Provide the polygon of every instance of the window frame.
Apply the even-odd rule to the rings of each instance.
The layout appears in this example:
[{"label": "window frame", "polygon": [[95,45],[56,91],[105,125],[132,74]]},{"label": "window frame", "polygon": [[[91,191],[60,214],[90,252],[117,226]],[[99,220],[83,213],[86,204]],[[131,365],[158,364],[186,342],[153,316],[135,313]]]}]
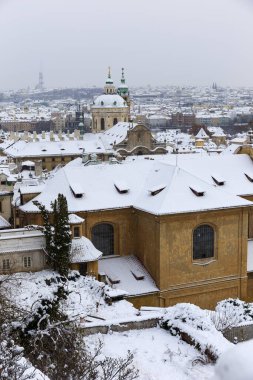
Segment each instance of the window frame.
[{"label": "window frame", "polygon": [[[81,237],[80,230],[80,226],[74,226],[73,229],[73,238],[80,238]],[[78,235],[74,232],[78,231]]]},{"label": "window frame", "polygon": [[4,258],[6,259],[2,259],[2,267],[3,271],[7,270],[6,271],[11,269],[10,263],[10,259],[8,258]]},{"label": "window frame", "polygon": [[24,256],[23,259],[23,267],[26,268],[31,268],[32,266],[32,257],[30,256]]},{"label": "window frame", "polygon": [[[116,241],[116,230],[114,224],[110,222],[103,221],[103,222],[96,223],[96,224],[92,226],[91,231],[91,240],[95,247],[103,253],[103,257],[108,257],[113,256],[115,255]],[[110,243],[111,244],[112,252],[110,253],[104,253],[102,248],[98,246],[96,246],[96,241],[94,241],[97,237],[94,240],[95,235],[94,233],[94,229],[103,225],[107,225],[111,227],[112,229],[112,235],[111,237],[107,237],[107,239],[112,240]],[[106,241],[106,238],[105,239]]]},{"label": "window frame", "polygon": [[[217,260],[217,228],[211,223],[202,223],[195,226],[195,227],[192,231],[192,247],[191,252],[192,262],[195,263],[197,262],[202,263],[208,262],[212,261]],[[198,257],[194,257],[194,235],[195,231],[199,228],[203,227],[205,226],[209,227],[212,229],[213,233],[213,254],[212,256]]]}]

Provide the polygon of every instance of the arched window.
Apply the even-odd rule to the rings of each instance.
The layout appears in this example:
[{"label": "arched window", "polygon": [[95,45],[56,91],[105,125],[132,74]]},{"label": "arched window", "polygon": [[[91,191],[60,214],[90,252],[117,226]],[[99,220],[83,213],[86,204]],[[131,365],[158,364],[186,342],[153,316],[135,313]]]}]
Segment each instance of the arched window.
[{"label": "arched window", "polygon": [[100,129],[103,130],[105,129],[105,122],[104,118],[101,118],[100,128],[101,127]]},{"label": "arched window", "polygon": [[198,259],[202,259],[214,257],[214,229],[209,225],[200,225],[194,230],[193,235],[193,258],[194,260]]},{"label": "arched window", "polygon": [[114,118],[113,121],[113,125],[116,125],[118,122],[117,118]]},{"label": "arched window", "polygon": [[92,241],[95,247],[102,252],[104,256],[113,255],[114,253],[114,229],[112,225],[107,223],[96,224],[92,229]]}]

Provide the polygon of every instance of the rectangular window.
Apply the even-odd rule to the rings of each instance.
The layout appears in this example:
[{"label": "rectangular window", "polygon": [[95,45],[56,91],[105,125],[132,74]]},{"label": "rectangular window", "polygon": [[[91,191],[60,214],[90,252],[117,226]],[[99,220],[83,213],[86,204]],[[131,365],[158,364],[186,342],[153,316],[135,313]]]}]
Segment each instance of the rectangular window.
[{"label": "rectangular window", "polygon": [[3,212],[2,203],[0,200],[0,212],[2,213]]},{"label": "rectangular window", "polygon": [[29,257],[25,257],[23,258],[24,262],[24,267],[27,268],[31,267],[31,263],[32,265],[31,261],[31,257],[27,256]]},{"label": "rectangular window", "polygon": [[10,268],[10,259],[3,259],[2,263],[3,269],[4,270],[9,270]]},{"label": "rectangular window", "polygon": [[74,227],[74,237],[80,237],[80,228],[78,227]]}]

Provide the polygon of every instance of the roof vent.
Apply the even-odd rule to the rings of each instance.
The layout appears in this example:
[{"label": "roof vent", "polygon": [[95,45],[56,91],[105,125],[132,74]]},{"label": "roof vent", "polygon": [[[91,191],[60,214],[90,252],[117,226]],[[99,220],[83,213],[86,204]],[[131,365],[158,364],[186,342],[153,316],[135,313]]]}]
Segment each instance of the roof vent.
[{"label": "roof vent", "polygon": [[117,191],[121,194],[128,193],[129,189],[129,187],[125,181],[121,180],[116,180],[118,181],[114,181],[114,185]]},{"label": "roof vent", "polygon": [[217,175],[213,175],[211,176],[216,185],[221,186],[223,186],[225,183],[225,181],[221,176]]},{"label": "roof vent", "polygon": [[143,280],[145,276],[144,275],[141,271],[137,269],[138,270],[133,270],[131,271],[136,280]]},{"label": "roof vent", "polygon": [[191,186],[189,187],[192,192],[197,196],[200,197],[200,196],[204,196],[205,191],[202,189],[196,186]]},{"label": "roof vent", "polygon": [[72,192],[76,199],[77,198],[82,198],[84,194],[84,192],[82,188],[79,183],[72,183],[70,186],[70,188]]},{"label": "roof vent", "polygon": [[253,182],[253,174],[245,173],[244,173],[247,179],[251,182]]},{"label": "roof vent", "polygon": [[166,188],[166,185],[165,184],[162,184],[154,186],[148,190],[152,196],[155,196],[156,195]]},{"label": "roof vent", "polygon": [[119,278],[116,274],[112,273],[108,274],[107,275],[107,276],[109,280],[112,284],[116,284],[120,283],[120,279]]}]

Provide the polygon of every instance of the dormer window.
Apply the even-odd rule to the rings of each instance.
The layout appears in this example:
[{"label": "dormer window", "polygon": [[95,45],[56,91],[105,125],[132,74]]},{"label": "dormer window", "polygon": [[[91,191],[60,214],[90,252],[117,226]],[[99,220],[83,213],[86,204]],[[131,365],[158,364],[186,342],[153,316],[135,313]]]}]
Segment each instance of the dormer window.
[{"label": "dormer window", "polygon": [[192,192],[197,196],[200,197],[200,196],[204,196],[205,192],[204,190],[196,186],[194,186],[190,187],[192,186],[189,187]]},{"label": "dormer window", "polygon": [[221,186],[223,186],[225,184],[225,180],[219,176],[218,175],[214,175],[212,176],[211,176],[216,185]]},{"label": "dormer window", "polygon": [[161,191],[165,189],[166,185],[165,184],[162,184],[154,186],[147,191],[149,191],[151,196],[154,196],[161,192]]},{"label": "dormer window", "polygon": [[70,188],[72,192],[76,199],[77,198],[82,198],[84,194],[84,192],[82,188],[79,183],[72,183],[70,186]]},{"label": "dormer window", "polygon": [[118,180],[114,182],[114,185],[116,189],[120,194],[124,194],[129,192],[129,187],[125,181],[122,181]]},{"label": "dormer window", "polygon": [[253,182],[253,174],[245,173],[244,173],[247,179],[251,182]]}]

